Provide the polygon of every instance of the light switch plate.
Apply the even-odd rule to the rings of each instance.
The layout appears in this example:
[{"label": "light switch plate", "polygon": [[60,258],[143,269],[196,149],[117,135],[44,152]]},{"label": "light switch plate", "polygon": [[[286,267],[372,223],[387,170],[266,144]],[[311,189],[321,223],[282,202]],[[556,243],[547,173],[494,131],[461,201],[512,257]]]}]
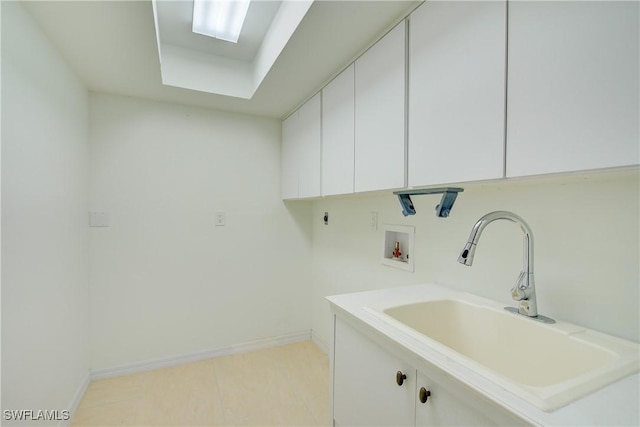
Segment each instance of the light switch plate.
[{"label": "light switch plate", "polygon": [[376,212],[369,212],[369,226],[372,231],[378,230],[377,229],[378,217],[378,213]]},{"label": "light switch plate", "polygon": [[109,227],[108,216],[106,212],[102,212],[92,211],[91,213],[90,211],[89,222],[89,226],[92,227]]}]

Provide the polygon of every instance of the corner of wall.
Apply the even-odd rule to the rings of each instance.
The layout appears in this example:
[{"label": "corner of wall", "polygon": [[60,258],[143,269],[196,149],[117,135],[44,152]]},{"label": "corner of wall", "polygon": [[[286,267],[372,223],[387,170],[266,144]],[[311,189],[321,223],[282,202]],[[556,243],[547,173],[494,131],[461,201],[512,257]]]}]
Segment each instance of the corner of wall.
[{"label": "corner of wall", "polygon": [[2,52],[2,301],[2,408],[12,410],[27,408],[68,410],[67,405],[76,405],[88,383],[88,261],[89,245],[87,223],[88,191],[88,96],[86,88],[33,20],[21,2],[1,2]]}]

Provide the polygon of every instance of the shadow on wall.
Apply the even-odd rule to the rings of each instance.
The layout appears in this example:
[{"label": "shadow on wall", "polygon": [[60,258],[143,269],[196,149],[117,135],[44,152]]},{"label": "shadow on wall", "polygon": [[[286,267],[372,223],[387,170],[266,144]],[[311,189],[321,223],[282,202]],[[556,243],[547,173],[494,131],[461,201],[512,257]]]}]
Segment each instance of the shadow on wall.
[{"label": "shadow on wall", "polygon": [[311,243],[313,238],[312,225],[312,217],[313,213],[312,204],[306,201],[297,201],[283,201],[284,205],[290,216],[293,220],[301,234]]}]

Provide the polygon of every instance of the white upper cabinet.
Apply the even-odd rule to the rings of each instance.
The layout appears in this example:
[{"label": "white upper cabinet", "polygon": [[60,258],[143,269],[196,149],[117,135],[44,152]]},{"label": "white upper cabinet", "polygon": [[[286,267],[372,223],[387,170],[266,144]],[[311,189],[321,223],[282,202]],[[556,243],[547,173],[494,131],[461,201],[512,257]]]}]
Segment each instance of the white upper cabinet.
[{"label": "white upper cabinet", "polygon": [[406,19],[396,26],[324,88],[283,122],[282,163],[282,199],[293,199],[422,186],[636,165],[640,164],[640,3],[636,1],[520,1],[499,1],[427,1],[411,14],[408,33]]},{"label": "white upper cabinet", "polygon": [[409,78],[408,185],[415,186],[499,178],[504,176],[505,91],[506,47],[506,1],[484,1],[450,2],[434,1],[425,3],[411,14],[409,30]]},{"label": "white upper cabinet", "polygon": [[319,92],[299,109],[299,117],[301,129],[299,166],[299,198],[317,197],[321,195],[321,180],[320,178],[321,170],[321,95]]},{"label": "white upper cabinet", "polygon": [[295,111],[286,119],[282,122],[282,162],[281,166],[282,176],[282,199],[294,199],[298,198],[298,144],[296,143],[299,139],[299,111]]},{"label": "white upper cabinet", "polygon": [[509,4],[507,147],[507,176],[518,176],[591,169],[639,164],[639,129],[639,2],[586,1],[574,2],[534,2],[516,1]]},{"label": "white upper cabinet", "polygon": [[283,199],[307,198],[320,196],[321,132],[321,95],[318,93],[284,121],[282,129],[282,195]]},{"label": "white upper cabinet", "polygon": [[322,195],[346,194],[354,192],[354,117],[355,111],[354,84],[354,65],[352,64],[327,85],[322,91]]},{"label": "white upper cabinet", "polygon": [[400,188],[406,186],[405,130],[405,21],[403,21],[380,40],[359,58],[355,61],[355,192]]}]

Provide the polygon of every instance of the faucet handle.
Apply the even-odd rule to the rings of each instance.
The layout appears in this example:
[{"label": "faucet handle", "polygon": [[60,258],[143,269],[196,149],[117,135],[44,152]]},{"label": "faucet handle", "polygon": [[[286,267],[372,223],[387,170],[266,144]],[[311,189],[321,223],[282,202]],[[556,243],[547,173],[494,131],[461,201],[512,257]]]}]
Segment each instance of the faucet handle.
[{"label": "faucet handle", "polygon": [[525,271],[521,271],[517,279],[515,284],[511,290],[511,294],[512,298],[516,301],[520,301],[528,298],[528,294],[526,291],[527,284],[526,283],[527,274]]},{"label": "faucet handle", "polygon": [[537,316],[537,310],[536,312],[534,308],[530,303],[530,301],[526,300],[521,300],[519,306],[519,313],[528,316]]}]

